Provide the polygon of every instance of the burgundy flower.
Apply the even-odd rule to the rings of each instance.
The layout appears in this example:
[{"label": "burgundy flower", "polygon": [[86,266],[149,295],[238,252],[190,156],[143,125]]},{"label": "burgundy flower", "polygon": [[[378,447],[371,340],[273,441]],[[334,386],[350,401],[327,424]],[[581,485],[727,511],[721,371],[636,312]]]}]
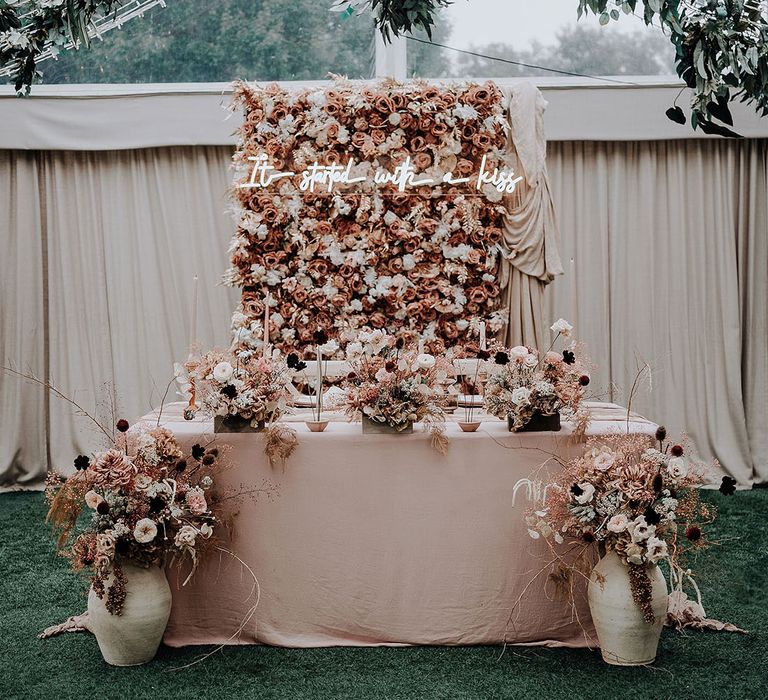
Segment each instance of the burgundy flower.
[{"label": "burgundy flower", "polygon": [[108,514],[110,510],[109,502],[103,500],[98,503],[96,511],[100,514],[104,515]]},{"label": "burgundy flower", "polygon": [[652,487],[653,485],[653,490],[657,493],[661,491],[663,487],[663,478],[660,473],[654,477]]},{"label": "burgundy flower", "polygon": [[575,495],[575,496],[579,496],[583,494],[583,490],[579,485],[574,483],[571,487],[570,489],[571,493]]},{"label": "burgundy flower", "polygon": [[221,388],[220,393],[226,397],[230,399],[234,399],[237,395],[237,388],[233,385],[229,384]]},{"label": "burgundy flower", "polygon": [[187,464],[186,460],[182,459],[177,462],[176,467],[176,471],[178,472],[182,472],[186,469],[187,465]]},{"label": "burgundy flower", "polygon": [[564,350],[563,353],[563,362],[566,364],[573,364],[575,361],[575,355],[572,351]]},{"label": "burgundy flower", "polygon": [[677,444],[673,446],[672,446],[670,451],[673,456],[678,457],[682,456],[684,453],[683,447],[681,445]]},{"label": "burgundy flower", "polygon": [[505,365],[509,363],[509,356],[506,352],[500,351],[495,354],[494,360],[496,364],[501,365]]},{"label": "burgundy flower", "polygon": [[124,419],[119,419],[116,424],[116,428],[121,432],[125,433],[129,428],[130,427],[128,421]]},{"label": "burgundy flower", "polygon": [[693,542],[700,541],[702,533],[700,528],[694,525],[688,527],[685,531],[685,535],[688,540]]},{"label": "burgundy flower", "polygon": [[646,522],[650,525],[655,525],[659,523],[661,519],[660,515],[652,508],[650,506],[645,510],[644,515]]},{"label": "burgundy flower", "polygon": [[395,347],[398,351],[399,350],[403,349],[405,342],[402,336],[396,338],[395,343]]},{"label": "burgundy flower", "polygon": [[477,351],[477,358],[480,360],[487,360],[490,358],[490,354],[487,350],[483,350],[481,349]]},{"label": "burgundy flower", "polygon": [[396,367],[396,365],[394,361],[390,360],[385,363],[385,370],[390,373],[395,371]]},{"label": "burgundy flower", "polygon": [[314,339],[316,344],[322,345],[328,342],[328,335],[326,331],[322,328],[318,327],[314,334]]},{"label": "burgundy flower", "polygon": [[205,450],[201,445],[196,443],[192,447],[191,454],[195,460],[200,461],[205,454]]},{"label": "burgundy flower", "polygon": [[90,463],[89,457],[85,455],[80,455],[74,459],[74,465],[77,470],[83,470],[87,469]]},{"label": "burgundy flower", "polygon": [[590,379],[589,376],[585,375],[581,375],[579,378],[579,384],[582,386],[586,386],[590,383]]},{"label": "burgundy flower", "polygon": [[659,426],[656,431],[655,437],[658,442],[662,442],[666,439],[667,435],[667,430],[665,426]]},{"label": "burgundy flower", "polygon": [[593,532],[589,530],[582,532],[582,538],[584,542],[591,543],[595,542],[595,537]]}]

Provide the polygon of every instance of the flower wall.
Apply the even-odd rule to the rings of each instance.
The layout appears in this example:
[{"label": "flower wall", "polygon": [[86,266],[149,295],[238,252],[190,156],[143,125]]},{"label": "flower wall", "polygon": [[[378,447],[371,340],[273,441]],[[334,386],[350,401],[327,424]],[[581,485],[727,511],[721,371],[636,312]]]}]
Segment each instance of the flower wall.
[{"label": "flower wall", "polygon": [[[263,88],[237,83],[233,108],[242,107],[244,118],[234,162],[236,172],[233,193],[237,229],[231,244],[231,265],[224,282],[244,288],[234,325],[242,334],[261,333],[265,297],[270,293],[269,342],[287,353],[310,346],[317,326],[325,328],[331,337],[351,337],[357,328],[368,326],[394,333],[407,331],[424,335],[430,345],[458,346],[471,339],[482,320],[495,332],[502,326],[498,272],[504,208],[501,188],[487,181],[478,186],[477,173],[508,169],[507,122],[499,89],[493,83],[443,86],[385,81],[371,86],[336,80],[331,86],[288,92],[273,84]],[[347,165],[353,161],[348,174],[358,182],[302,191],[300,173],[315,163]],[[265,155],[272,167],[297,174],[277,179],[266,187],[245,187],[252,175],[253,158]],[[408,187],[375,181],[377,172],[394,170],[409,158],[415,173]],[[431,185],[418,185],[413,180],[433,180]]]}]

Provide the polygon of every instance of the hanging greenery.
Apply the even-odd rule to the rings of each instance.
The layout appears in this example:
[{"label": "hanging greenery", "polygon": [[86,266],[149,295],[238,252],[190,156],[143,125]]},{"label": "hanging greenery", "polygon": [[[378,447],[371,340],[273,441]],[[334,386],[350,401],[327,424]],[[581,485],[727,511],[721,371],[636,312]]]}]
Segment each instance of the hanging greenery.
[{"label": "hanging greenery", "polygon": [[41,60],[57,56],[61,49],[87,47],[94,36],[99,36],[133,18],[142,16],[145,11],[156,5],[164,5],[164,0],[0,0],[0,76],[7,76],[20,94],[29,94],[32,84],[42,76],[36,67]]},{"label": "hanging greenery", "polygon": [[[693,93],[691,101],[691,125],[706,133],[727,136],[739,136],[729,128],[734,124],[728,104],[736,99],[753,105],[760,116],[768,115],[768,21],[760,0],[578,0],[578,17],[591,13],[597,15],[602,26],[625,15],[641,14],[646,24],[660,25],[675,48],[677,73]],[[453,0],[335,0],[333,9],[349,13],[359,10],[372,11],[377,26],[387,41],[418,26],[430,34],[436,12],[442,7],[452,4]],[[683,110],[675,104],[666,113],[671,120],[683,124],[687,121]]]}]

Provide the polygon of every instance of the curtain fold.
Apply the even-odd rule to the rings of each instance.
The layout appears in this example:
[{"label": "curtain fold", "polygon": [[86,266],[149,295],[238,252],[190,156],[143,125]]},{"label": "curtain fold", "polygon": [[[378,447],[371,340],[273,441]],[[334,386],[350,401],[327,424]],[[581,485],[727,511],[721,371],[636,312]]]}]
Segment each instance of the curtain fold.
[{"label": "curtain fold", "polygon": [[[704,457],[714,456],[742,484],[768,481],[768,142],[762,139],[658,142],[561,142],[548,144],[550,183],[560,225],[562,257],[575,259],[575,284],[570,269],[545,290],[542,279],[511,269],[506,292],[522,312],[510,322],[516,333],[550,336],[546,327],[558,316],[570,318],[598,366],[591,387],[624,404],[638,364],[648,362],[654,371],[635,397],[632,407],[676,431],[686,429]],[[96,153],[38,153],[0,152],[0,233],[3,253],[0,286],[0,361],[46,375],[44,289],[48,288],[48,371],[57,384],[105,422],[112,422],[113,414],[134,418],[159,401],[172,372],[172,363],[185,356],[189,344],[193,274],[200,274],[197,338],[207,346],[226,343],[229,317],[237,299],[215,283],[226,266],[232,223],[225,214],[231,150],[225,146]],[[0,483],[30,484],[43,479],[46,467],[45,403],[38,387],[0,374]],[[67,406],[51,398],[50,437],[53,467],[68,469],[73,455],[99,447],[98,435]],[[112,409],[107,383],[114,385],[122,404]],[[47,280],[43,279],[43,260],[48,260]],[[542,329],[528,321],[540,317]]]},{"label": "curtain fold", "polygon": [[[766,196],[766,141],[673,142],[611,143],[567,142],[550,144],[549,160],[565,255],[575,258],[578,305],[577,332],[599,365],[592,387],[600,386],[608,397],[625,404],[637,369],[647,363],[652,370],[634,399],[633,407],[676,432],[686,430],[704,458],[716,458],[742,485],[768,480],[766,400],[767,295],[768,275]],[[567,316],[571,307],[571,280],[555,283],[548,303],[549,317]]]}]

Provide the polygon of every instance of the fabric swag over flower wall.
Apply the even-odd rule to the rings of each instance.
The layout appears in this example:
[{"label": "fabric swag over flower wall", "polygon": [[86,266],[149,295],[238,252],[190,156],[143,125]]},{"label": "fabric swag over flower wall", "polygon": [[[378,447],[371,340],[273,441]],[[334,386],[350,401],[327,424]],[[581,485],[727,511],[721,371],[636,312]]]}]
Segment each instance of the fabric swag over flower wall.
[{"label": "fabric swag over flower wall", "polygon": [[[262,88],[238,82],[233,108],[241,107],[245,114],[235,158],[233,197],[237,229],[231,244],[231,265],[224,282],[244,288],[234,325],[263,336],[264,303],[269,298],[268,341],[287,353],[312,346],[315,327],[322,326],[334,337],[350,337],[362,326],[422,334],[436,349],[461,345],[476,335],[483,320],[492,332],[500,335],[511,319],[516,333],[522,311],[511,306],[530,303],[507,290],[516,256],[531,266],[530,221],[510,235],[509,227],[520,218],[513,215],[538,185],[530,182],[510,134],[509,99],[494,83],[435,86],[424,82],[360,84],[338,79],[329,86],[287,91],[274,84]],[[348,182],[329,183],[320,176],[308,186],[306,175],[335,164],[345,169]],[[540,276],[544,284],[560,271],[556,248],[550,244],[548,269]],[[271,169],[256,175],[255,166],[266,165]],[[538,318],[528,328],[542,326]]]}]

